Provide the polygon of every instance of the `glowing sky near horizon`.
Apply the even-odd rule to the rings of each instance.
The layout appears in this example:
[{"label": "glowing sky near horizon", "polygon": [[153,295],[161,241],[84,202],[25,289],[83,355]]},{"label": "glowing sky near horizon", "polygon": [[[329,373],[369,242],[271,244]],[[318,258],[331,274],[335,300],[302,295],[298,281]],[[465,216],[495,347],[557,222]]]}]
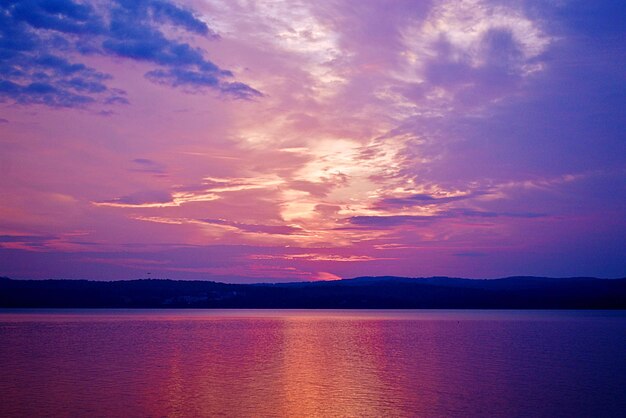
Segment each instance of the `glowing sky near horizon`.
[{"label": "glowing sky near horizon", "polygon": [[321,280],[368,275],[495,277],[521,275],[625,277],[626,273],[626,50],[626,5],[619,1],[339,1],[150,0],[124,1],[32,0],[0,3],[0,275],[16,278],[69,278],[124,279],[149,277],[239,282]]}]

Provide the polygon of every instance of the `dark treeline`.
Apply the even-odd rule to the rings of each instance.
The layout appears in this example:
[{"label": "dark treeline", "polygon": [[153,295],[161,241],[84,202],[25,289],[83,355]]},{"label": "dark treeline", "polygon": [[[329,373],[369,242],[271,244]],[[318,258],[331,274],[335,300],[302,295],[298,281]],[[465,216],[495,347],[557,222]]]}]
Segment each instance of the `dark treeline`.
[{"label": "dark treeline", "polygon": [[57,280],[13,280],[0,277],[0,307],[9,308],[365,308],[380,309],[384,308],[497,309],[626,309],[626,279],[515,277],[491,280],[460,279],[443,277],[433,278],[363,277],[354,279],[326,282],[304,282],[281,284],[230,284],[206,281],[142,280],[117,281]]}]

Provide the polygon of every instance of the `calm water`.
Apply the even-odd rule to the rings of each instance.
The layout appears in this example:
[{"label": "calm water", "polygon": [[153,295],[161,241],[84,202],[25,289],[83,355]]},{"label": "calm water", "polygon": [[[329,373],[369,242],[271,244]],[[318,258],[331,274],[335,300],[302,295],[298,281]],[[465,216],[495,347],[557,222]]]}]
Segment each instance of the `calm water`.
[{"label": "calm water", "polygon": [[626,409],[626,312],[538,311],[199,311],[38,311],[0,311],[0,416],[142,417],[211,416],[436,416],[475,417],[494,416],[565,417],[624,416]]}]

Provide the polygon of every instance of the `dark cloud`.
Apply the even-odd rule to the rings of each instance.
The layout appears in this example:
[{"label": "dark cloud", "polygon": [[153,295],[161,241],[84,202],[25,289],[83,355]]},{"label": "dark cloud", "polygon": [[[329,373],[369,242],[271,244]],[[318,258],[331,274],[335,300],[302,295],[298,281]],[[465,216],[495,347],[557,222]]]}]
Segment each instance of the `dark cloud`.
[{"label": "dark cloud", "polygon": [[39,250],[47,247],[51,242],[58,239],[59,237],[52,235],[0,235],[0,248],[4,246],[1,244],[17,244],[23,249],[40,251]]},{"label": "dark cloud", "polygon": [[44,236],[34,235],[0,235],[0,243],[25,243],[29,244],[38,243],[43,243],[52,240],[56,239],[59,237],[48,235]]},{"label": "dark cloud", "polygon": [[139,158],[135,158],[137,159],[133,159],[132,162],[142,165],[150,165],[154,164],[154,161],[150,160],[151,159]]},{"label": "dark cloud", "polygon": [[93,7],[70,0],[7,0],[3,2],[3,9],[5,9],[5,15],[13,17],[16,21],[24,23],[34,28],[52,30],[64,33],[83,34],[96,33],[104,31],[103,23],[94,12]]},{"label": "dark cloud", "polygon": [[387,216],[356,216],[348,218],[349,222],[354,225],[365,226],[372,228],[380,227],[384,228],[389,227],[410,224],[424,224],[434,220],[438,217],[434,216],[404,215],[391,215]]},{"label": "dark cloud", "polygon": [[538,218],[547,216],[546,214],[533,212],[499,212],[479,210],[469,209],[453,209],[451,210],[443,211],[438,214],[438,216],[447,218],[464,217],[470,217],[493,218],[501,217],[514,218]]},{"label": "dark cloud", "polygon": [[218,90],[235,98],[244,99],[249,99],[262,96],[260,92],[242,83],[236,82],[225,82],[220,79],[221,76],[231,76],[230,72],[225,72],[219,73],[188,70],[177,68],[166,70],[153,70],[146,73],[146,78],[156,83],[170,85],[176,87],[193,87],[192,92],[199,87],[209,87],[218,89]]},{"label": "dark cloud", "polygon": [[219,36],[208,28],[206,24],[194,16],[194,15],[191,11],[179,7],[166,1],[155,0],[150,2],[150,6],[152,10],[155,19],[168,21],[175,25],[183,27],[187,30],[198,34],[217,38]]},{"label": "dark cloud", "polygon": [[242,83],[231,81],[233,73],[222,69],[204,57],[203,51],[189,44],[167,36],[163,30],[163,25],[170,25],[194,34],[214,39],[219,37],[191,11],[164,0],[147,0],[131,1],[115,0],[81,4],[73,0],[5,0],[0,3],[0,100],[8,100],[23,104],[42,104],[54,107],[80,107],[96,102],[112,105],[129,103],[123,91],[109,87],[110,75],[99,72],[79,62],[69,61],[77,56],[92,54],[107,55],[148,62],[158,67],[146,73],[146,78],[152,81],[173,86],[193,87],[195,92],[203,88],[213,89],[232,97],[247,99],[262,95],[258,91]]},{"label": "dark cloud", "polygon": [[438,197],[427,194],[415,194],[399,198],[385,198],[381,200],[375,205],[377,209],[404,207],[422,206],[435,205],[448,203],[456,201],[468,199],[487,194],[487,192],[481,192],[477,191],[464,195],[445,197]]},{"label": "dark cloud", "polygon": [[9,123],[9,120],[8,120],[4,118],[0,118],[0,124],[5,124]]},{"label": "dark cloud", "polygon": [[549,216],[549,215],[544,213],[530,212],[503,212],[505,213],[500,213],[499,216],[501,216],[513,218],[541,218]]},{"label": "dark cloud", "polygon": [[548,216],[546,214],[530,212],[498,212],[469,209],[455,209],[440,211],[433,215],[386,215],[356,216],[348,218],[350,224],[362,227],[375,228],[385,228],[406,225],[426,225],[431,222],[443,219],[458,218],[522,218],[535,218]]},{"label": "dark cloud", "polygon": [[172,195],[168,192],[156,190],[146,190],[117,198],[97,203],[112,204],[136,205],[151,204],[155,204],[168,203],[172,201]]},{"label": "dark cloud", "polygon": [[149,159],[141,158],[137,158],[132,160],[133,166],[131,171],[141,172],[155,174],[166,174],[166,169],[165,165],[155,161]]}]

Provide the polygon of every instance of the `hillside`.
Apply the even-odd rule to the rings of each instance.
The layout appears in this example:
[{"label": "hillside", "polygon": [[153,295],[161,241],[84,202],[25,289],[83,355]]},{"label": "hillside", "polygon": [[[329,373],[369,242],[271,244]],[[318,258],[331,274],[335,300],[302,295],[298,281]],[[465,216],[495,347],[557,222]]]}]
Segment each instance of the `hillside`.
[{"label": "hillside", "polygon": [[9,308],[290,308],[439,309],[475,308],[486,309],[626,309],[626,279],[516,277],[488,280],[465,279],[444,277],[424,278],[380,277],[360,277],[360,278],[323,282],[299,282],[280,284],[230,284],[206,281],[140,280],[118,281],[56,280],[22,280],[0,279],[0,307]]}]

